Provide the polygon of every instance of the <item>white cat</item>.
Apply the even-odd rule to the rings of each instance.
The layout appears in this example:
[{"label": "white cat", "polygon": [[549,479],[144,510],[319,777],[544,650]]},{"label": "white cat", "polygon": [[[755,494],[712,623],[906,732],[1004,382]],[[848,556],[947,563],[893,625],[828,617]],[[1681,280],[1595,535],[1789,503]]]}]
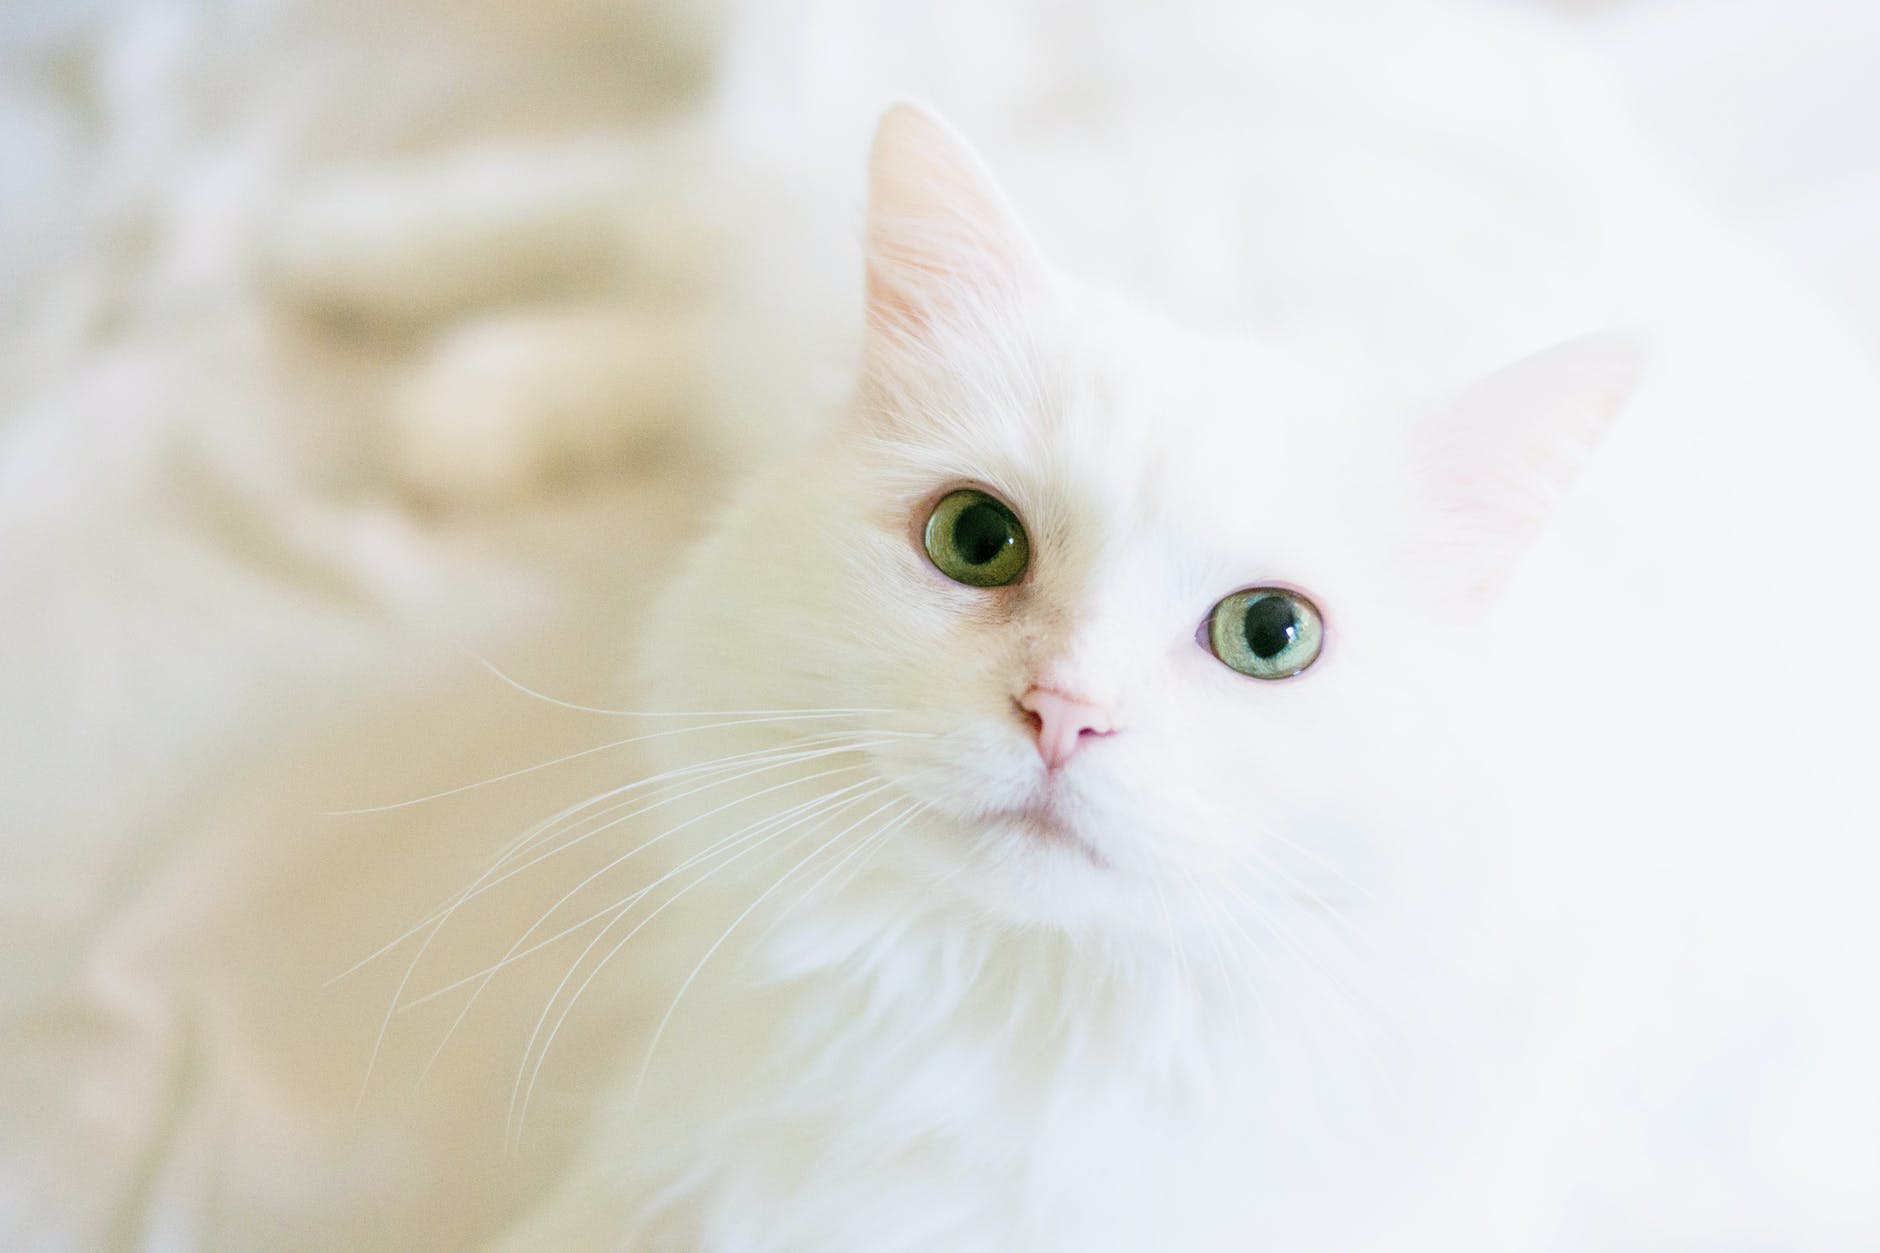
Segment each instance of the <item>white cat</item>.
[{"label": "white cat", "polygon": [[[1832,325],[1665,182],[1557,34],[1504,0],[1195,0],[1159,22],[1132,0],[749,3],[714,35],[714,6],[632,0],[515,5],[139,2],[25,10],[13,33],[72,25],[4,89],[34,152],[13,240],[22,310],[59,288],[41,335],[12,343],[0,392],[52,389],[6,423],[7,921],[0,1244],[457,1249],[543,1198],[512,1247],[1871,1248],[1876,1244],[1872,489],[1877,402]],[[368,981],[317,985],[426,906],[509,820],[568,800],[569,770],[504,774],[567,740],[482,680],[441,691],[458,642],[575,692],[642,654],[641,708],[782,711],[652,718],[675,734],[651,761],[584,755],[622,790],[546,837],[594,837],[480,898]],[[855,407],[864,277],[856,230],[866,128],[903,93],[935,99],[982,144],[1053,264],[1232,339],[1175,330],[1060,276],[952,142],[899,122],[906,211],[876,241],[917,259],[965,226],[977,317],[941,316],[962,293],[881,269],[863,410]],[[1281,586],[1317,605],[1323,653],[1291,679],[1247,678],[1215,659],[1256,605],[1226,598]],[[717,482],[641,452],[694,439],[760,476],[640,637],[638,607],[674,578]],[[1601,423],[1634,352],[1611,325],[1648,327],[1650,369],[1572,496],[1535,435],[1571,454]],[[438,1055],[461,972],[494,960],[564,885],[574,895],[519,944],[573,928],[536,966],[504,966]],[[1008,523],[954,484],[995,493],[1027,536],[1017,584],[940,575]],[[495,773],[503,786],[361,820],[313,815]],[[1081,810],[1013,817],[1052,759]],[[388,484],[454,503],[511,495],[516,511],[407,512]],[[559,1196],[540,1188],[579,1123],[594,1137]],[[1267,597],[1265,631],[1313,630],[1302,606]],[[521,1156],[496,1144],[517,1061]],[[548,501],[572,472],[610,490]],[[581,887],[580,856],[628,858]],[[688,114],[709,59],[713,107]]]},{"label": "white cat", "polygon": [[[1666,970],[1644,920],[1704,918],[1639,902],[1693,879],[1662,867],[1615,887],[1613,850],[1647,865],[1703,833],[1727,859],[1739,843],[1684,786],[1722,763],[1697,729],[1670,750],[1660,740],[1680,679],[1617,709],[1602,678],[1640,674],[1636,642],[1675,621],[1612,566],[1553,604],[1553,622],[1490,608],[1640,372],[1642,349],[1624,333],[1581,337],[1441,394],[1396,394],[1281,335],[1222,339],[1181,330],[1067,278],[1044,259],[975,155],[932,115],[899,106],[881,122],[870,166],[865,330],[857,385],[820,439],[750,483],[683,566],[641,647],[640,689],[650,709],[769,711],[657,760],[663,771],[709,770],[708,757],[756,769],[629,824],[621,902],[569,978],[631,980],[644,1015],[619,1041],[623,1080],[580,1168],[511,1246],[766,1251],[1713,1247],[1716,1239],[1858,1230],[1784,1200],[1691,1207],[1666,1181],[1696,1169],[1687,1148],[1645,1153],[1618,1177],[1603,1100],[1633,1082],[1635,1135],[1668,1136],[1660,1089],[1625,1070],[1700,1058],[1682,1041],[1661,1049],[1616,969]],[[1808,1175],[1823,1196],[1858,1200],[1858,1166]],[[1735,957],[1715,951],[1687,971],[1729,972]]]}]

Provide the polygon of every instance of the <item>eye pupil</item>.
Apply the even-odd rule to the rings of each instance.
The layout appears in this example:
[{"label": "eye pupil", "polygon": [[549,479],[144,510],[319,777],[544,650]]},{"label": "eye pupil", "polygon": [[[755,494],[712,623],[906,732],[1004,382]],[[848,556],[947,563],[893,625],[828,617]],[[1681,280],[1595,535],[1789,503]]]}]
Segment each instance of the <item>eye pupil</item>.
[{"label": "eye pupil", "polygon": [[925,526],[923,541],[928,557],[939,571],[951,579],[970,586],[988,588],[1014,584],[1023,577],[1029,562],[1029,544],[1024,528],[1012,510],[990,494],[974,489],[959,489],[942,498],[934,507]]},{"label": "eye pupil", "polygon": [[1316,606],[1300,593],[1277,587],[1255,587],[1233,593],[1215,604],[1205,624],[1205,646],[1228,667],[1250,677],[1269,680],[1289,678],[1314,664],[1320,654],[1323,638],[1323,621]]},{"label": "eye pupil", "polygon": [[1289,598],[1272,594],[1254,601],[1247,609],[1244,621],[1244,632],[1247,646],[1255,657],[1267,660],[1278,656],[1294,643],[1300,631],[1297,615]]},{"label": "eye pupil", "polygon": [[962,511],[954,524],[953,539],[956,550],[964,560],[973,565],[988,565],[1016,540],[1001,510],[985,502],[979,502]]}]

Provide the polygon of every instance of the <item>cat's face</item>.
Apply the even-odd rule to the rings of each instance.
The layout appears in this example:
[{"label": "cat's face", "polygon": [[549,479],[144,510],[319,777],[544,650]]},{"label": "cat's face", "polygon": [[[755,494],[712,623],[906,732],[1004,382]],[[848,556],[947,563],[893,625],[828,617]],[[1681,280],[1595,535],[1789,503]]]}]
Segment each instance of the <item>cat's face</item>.
[{"label": "cat's face", "polygon": [[1338,896],[1431,791],[1459,750],[1444,693],[1465,681],[1482,595],[1534,519],[1529,501],[1559,483],[1556,440],[1583,443],[1610,411],[1631,353],[1606,341],[1547,354],[1454,399],[1439,420],[1360,411],[1352,388],[1266,349],[1187,334],[1078,290],[1039,263],[969,154],[930,118],[899,111],[886,122],[875,156],[868,344],[856,408],[810,458],[752,490],[705,545],[669,601],[649,655],[649,684],[675,706],[874,711],[761,729],[753,748],[841,730],[857,745],[855,773],[831,781],[878,780],[886,820],[912,815],[870,858],[927,890],[956,894],[1011,920],[1160,930],[1201,903],[1231,908],[1235,896]]}]

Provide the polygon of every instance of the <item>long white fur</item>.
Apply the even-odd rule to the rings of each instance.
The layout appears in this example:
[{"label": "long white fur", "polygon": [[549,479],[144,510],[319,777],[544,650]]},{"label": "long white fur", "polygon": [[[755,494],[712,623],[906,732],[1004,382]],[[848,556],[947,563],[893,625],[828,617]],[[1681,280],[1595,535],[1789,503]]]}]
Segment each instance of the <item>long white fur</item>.
[{"label": "long white fur", "polygon": [[[1277,210],[1254,246],[1286,295],[1352,303],[1344,341],[1331,309],[1263,307],[1254,337],[1193,333],[1064,276],[1045,260],[962,141],[919,111],[891,111],[876,141],[861,363],[817,436],[746,484],[668,590],[640,652],[639,689],[650,708],[893,708],[868,730],[919,733],[856,756],[911,807],[843,832],[860,810],[791,835],[774,863],[710,883],[621,953],[614,974],[644,988],[644,1029],[622,1036],[620,1100],[597,1112],[589,1155],[513,1246],[775,1251],[1703,1247],[1728,1236],[1855,1240],[1876,1221],[1860,1186],[1869,1103],[1821,1001],[1751,991],[1732,900],[1765,869],[1756,841],[1783,814],[1814,857],[1843,858],[1872,811],[1836,798],[1832,735],[1747,746],[1729,723],[1782,705],[1791,730],[1835,715],[1812,676],[1747,700],[1735,642],[1701,630],[1752,550],[1832,571],[1833,556],[1720,520],[1756,449],[1755,416],[1790,388],[1845,407],[1861,383],[1808,348],[1804,307],[1718,240],[1598,117],[1560,126],[1538,157],[1487,119],[1387,82],[1436,116],[1400,121],[1412,135],[1470,133],[1503,163],[1491,211],[1468,178],[1429,197],[1514,224],[1528,175],[1575,189],[1487,248],[1516,274],[1420,268],[1469,263],[1461,233],[1424,258],[1410,241],[1352,238],[1351,270],[1303,274],[1289,251],[1336,263],[1340,227],[1303,234]],[[1264,685],[1227,672],[1194,638],[1214,599],[1268,581],[1305,589],[1327,613],[1326,656],[1298,680]],[[1123,730],[1082,754],[1063,784],[1083,850],[1047,844],[997,815],[1040,785],[1013,696],[1047,678],[1116,708]],[[993,593],[949,584],[924,562],[916,538],[925,506],[962,482],[993,489],[1026,520],[1035,568],[1023,588]],[[1582,339],[1463,385],[1465,372],[1615,317],[1650,324],[1659,358],[1621,457],[1567,512],[1575,548],[1540,532],[1641,372],[1639,342],[1621,334]],[[1695,455],[1704,473],[1688,511],[1600,512]],[[1694,1138],[1679,1068],[1709,1068],[1736,1166]],[[1188,269],[1162,296],[1191,315],[1232,307],[1233,278]],[[1707,308],[1706,259],[1753,277],[1765,308]],[[1764,1070],[1715,1050],[1739,1030],[1773,1031],[1787,1060]],[[749,362],[717,391],[745,429],[764,411]],[[1747,339],[1782,364],[1717,386],[1714,366]],[[1394,189],[1407,168],[1376,134],[1368,188]],[[726,735],[726,751],[787,745],[775,727]],[[1808,894],[1785,885],[1760,899],[1790,925]],[[1832,1080],[1806,1084],[1797,1058],[1840,1055]],[[1538,537],[1560,586],[1540,586],[1523,560]],[[1354,65],[1395,55],[1378,36],[1342,48]],[[1506,322],[1486,293],[1532,281]],[[1822,940],[1790,927],[1798,961],[1825,958]],[[1574,135],[1612,142],[1601,164],[1575,149]],[[1278,142],[1323,160],[1323,135]],[[1650,188],[1621,226],[1616,202]]]}]

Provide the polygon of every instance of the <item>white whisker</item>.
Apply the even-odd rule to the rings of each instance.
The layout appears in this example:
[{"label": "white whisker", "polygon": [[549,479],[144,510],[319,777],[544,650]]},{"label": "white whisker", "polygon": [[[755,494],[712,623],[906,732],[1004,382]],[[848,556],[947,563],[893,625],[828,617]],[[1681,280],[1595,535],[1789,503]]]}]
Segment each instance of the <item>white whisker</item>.
[{"label": "white whisker", "polygon": [[1223,880],[1224,886],[1249,909],[1254,919],[1290,953],[1315,971],[1354,1009],[1363,1014],[1370,1012],[1367,1003],[1344,977],[1327,964],[1323,956],[1310,952],[1289,930],[1280,926],[1272,911],[1253,898],[1230,880]]},{"label": "white whisker", "polygon": [[1249,847],[1244,850],[1256,869],[1262,869],[1276,876],[1328,919],[1343,929],[1343,938],[1348,942],[1353,939],[1361,940],[1381,952],[1387,947],[1368,928],[1357,923],[1324,899],[1300,878],[1267,852],[1256,847]]},{"label": "white whisker", "polygon": [[481,655],[466,649],[464,654],[482,665],[501,681],[520,693],[551,705],[573,711],[620,717],[707,717],[756,716],[790,713],[800,713],[820,716],[893,715],[904,711],[871,707],[804,709],[791,709],[672,711],[621,710],[590,706],[568,701],[545,694],[518,681]]},{"label": "white whisker", "polygon": [[[773,932],[791,912],[800,906],[837,872],[865,849],[871,851],[884,843],[889,836],[930,805],[926,802],[915,801],[907,811],[874,833],[856,842],[855,846],[833,861],[831,865],[792,902],[778,913],[758,936],[760,940]],[[868,859],[865,855],[857,866],[858,872]],[[843,882],[842,889],[854,879],[853,874]]]},{"label": "white whisker", "polygon": [[[608,828],[604,826],[569,841],[548,853],[542,854],[488,882],[483,882],[502,864],[500,859],[452,903],[421,942],[394,991],[389,1005],[383,1017],[363,1074],[355,1108],[361,1108],[391,1023],[398,1013],[405,993],[421,961],[456,911],[469,901],[542,860]],[[708,790],[769,769],[778,764],[793,764],[800,761],[878,746],[887,740],[875,740],[830,748],[818,749],[806,754],[794,754],[784,763],[768,762],[730,780],[714,780],[675,797],[669,797],[646,807],[641,812],[662,806],[700,791]],[[748,796],[738,798],[671,829],[618,857],[586,880],[583,884],[693,823],[727,808],[805,780],[787,780]],[[613,821],[617,823],[638,815],[629,815]],[[808,776],[809,780],[825,776],[819,774]],[[845,767],[825,773],[838,773]]]},{"label": "white whisker", "polygon": [[680,1002],[711,958],[746,919],[815,855],[836,842],[860,825],[892,807],[896,802],[890,801],[844,828],[802,860],[789,872],[781,876],[735,917],[687,975],[652,1034],[633,1086],[630,1104],[636,1104],[657,1047]]},{"label": "white whisker", "polygon": [[[1265,1022],[1269,1039],[1277,1038],[1278,1023],[1261,989],[1259,980],[1250,974],[1243,984]],[[1234,911],[1222,905],[1217,915],[1227,923],[1259,960],[1265,961],[1270,960],[1266,946],[1253,939],[1242,926]],[[1247,905],[1254,909],[1256,917],[1260,917],[1258,907],[1248,900]],[[1244,970],[1246,964],[1244,958],[1241,963]]]},{"label": "white whisker", "polygon": [[[769,828],[803,815],[804,810],[827,805],[860,788],[870,786],[867,779],[754,823],[721,839],[677,865],[637,891],[526,947],[522,947],[531,935],[546,922],[594,876],[564,896],[533,922],[496,963],[449,983],[407,1003],[405,1010],[415,1009],[469,983],[481,981],[454,1018],[417,1079],[421,1084],[489,982],[503,969],[605,918],[617,919],[629,911],[655,889],[702,862],[754,840]],[[571,966],[570,973],[557,988],[557,993],[593,946],[592,942]],[[690,887],[711,877],[710,870]],[[684,888],[671,899],[684,894]],[[658,915],[656,910],[646,921]]]},{"label": "white whisker", "polygon": [[[662,786],[696,775],[733,771],[756,762],[789,764],[807,757],[801,749],[793,747],[735,754],[709,762],[676,768],[614,788],[567,807],[551,817],[533,825],[504,845],[491,865],[467,887],[459,891],[395,937],[328,980],[325,986],[332,986],[399,946],[481,892],[512,876],[507,875],[484,886],[484,881],[532,844],[551,833],[558,824],[592,806],[640,788]],[[722,786],[757,772],[748,771],[715,781],[707,786]],[[805,746],[828,737],[816,737],[795,742]],[[616,812],[621,805],[600,812]]]},{"label": "white whisker", "polygon": [[1192,997],[1193,982],[1188,969],[1184,950],[1178,938],[1159,875],[1151,874],[1149,879],[1164,926],[1168,947],[1168,953],[1175,966],[1178,982],[1184,996],[1169,1001],[1171,1021],[1178,1014],[1183,997]]},{"label": "white whisker", "polygon": [[[357,816],[393,811],[427,803],[521,777],[599,753],[637,743],[707,731],[782,723],[820,720],[832,715],[821,713],[782,712],[762,716],[740,717],[620,738],[480,780],[402,801],[373,806],[327,811],[330,817]],[[916,732],[871,731],[875,735],[920,735]]]},{"label": "white whisker", "polygon": [[[682,828],[676,827],[622,855],[583,879],[559,898],[531,924],[498,962],[439,987],[406,1003],[400,1012],[415,1009],[473,981],[487,978],[503,968],[608,915],[620,912],[672,877],[767,825],[807,808],[868,785],[869,780],[843,787],[835,793],[809,800],[735,831],[689,857],[638,891],[523,949],[517,949],[568,902],[605,873],[658,840]],[[755,797],[746,795],[720,808],[733,807]],[[640,811],[619,821],[625,821],[646,811]]]},{"label": "white whisker", "polygon": [[[664,797],[623,814],[620,810],[638,802],[622,802],[586,815],[572,830],[577,832],[561,843],[532,857],[478,888],[466,899],[472,899],[533,867],[617,826],[684,799],[781,768],[876,746],[882,741],[864,741],[857,743],[841,743],[813,749],[767,751],[739,764],[749,768]],[[619,864],[661,840],[661,835],[619,856],[610,866]],[[495,869],[524,849],[518,849],[499,860]],[[600,824],[582,831],[582,825],[596,822]],[[740,803],[742,798],[727,803],[726,807]],[[575,809],[585,808],[596,801],[590,801]],[[551,833],[545,829],[538,841]],[[605,799],[611,794],[603,793],[597,800]]]},{"label": "white whisker", "polygon": [[1197,905],[1207,912],[1202,916],[1206,926],[1206,934],[1227,993],[1237,1035],[1242,1040],[1248,1039],[1241,1011],[1240,989],[1228,963],[1225,947],[1222,942],[1219,920],[1219,905],[1206,897],[1190,871],[1179,863],[1176,868],[1191,897]]},{"label": "white whisker", "polygon": [[[552,992],[525,1047],[522,1065],[517,1077],[517,1091],[512,1091],[510,1124],[513,1129],[512,1136],[519,1136],[522,1122],[526,1115],[529,1098],[550,1048],[573,1006],[601,969],[642,929],[678,900],[758,847],[795,828],[802,821],[826,815],[831,808],[840,809],[877,793],[869,792],[831,806],[831,796],[818,797],[764,820],[764,824],[776,824],[780,816],[787,823],[740,849],[692,882],[685,885],[636,924],[607,952],[575,990],[542,1044],[527,1082],[527,1090],[522,1090],[523,1072],[529,1070],[529,1059],[557,1000],[584,961],[625,913],[620,913],[595,936],[571,964],[569,971]],[[832,769],[792,783],[800,783],[840,772]]]}]

